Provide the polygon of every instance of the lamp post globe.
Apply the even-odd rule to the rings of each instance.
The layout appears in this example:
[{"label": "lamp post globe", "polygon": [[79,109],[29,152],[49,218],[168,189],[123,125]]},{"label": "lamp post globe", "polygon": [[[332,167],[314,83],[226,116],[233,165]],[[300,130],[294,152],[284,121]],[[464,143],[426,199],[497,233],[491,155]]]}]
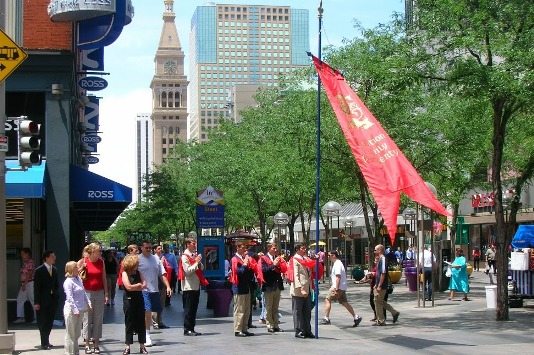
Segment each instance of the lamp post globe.
[{"label": "lamp post globe", "polygon": [[334,201],[329,201],[323,206],[322,210],[325,215],[330,216],[338,216],[341,210],[341,206],[338,202]]},{"label": "lamp post globe", "polygon": [[434,196],[437,196],[437,190],[436,188],[432,183],[425,181],[425,183],[429,189],[430,189]]}]

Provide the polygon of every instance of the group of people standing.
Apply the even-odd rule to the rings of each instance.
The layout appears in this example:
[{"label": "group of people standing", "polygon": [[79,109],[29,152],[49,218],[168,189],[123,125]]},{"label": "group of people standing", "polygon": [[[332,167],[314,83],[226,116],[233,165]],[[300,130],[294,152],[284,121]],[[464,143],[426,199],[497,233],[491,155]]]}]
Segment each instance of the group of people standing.
[{"label": "group of people standing", "polygon": [[[151,242],[145,241],[139,246],[134,244],[127,246],[128,253],[120,263],[108,255],[103,258],[100,244],[92,243],[84,247],[81,259],[77,261],[68,261],[65,265],[65,280],[63,284],[65,299],[63,310],[65,325],[65,354],[79,355],[78,339],[82,336],[85,343],[85,354],[97,354],[101,352],[99,345],[102,334],[103,315],[106,306],[114,305],[114,293],[117,283],[124,289],[123,298],[123,309],[125,317],[125,346],[123,354],[130,354],[130,346],[136,333],[140,346],[139,353],[148,354],[146,347],[153,345],[150,334],[154,313],[162,326],[161,315],[166,298],[171,296],[171,279],[180,279],[183,292],[184,320],[184,335],[190,336],[202,335],[195,331],[196,315],[199,301],[201,285],[207,285],[207,281],[203,274],[202,256],[196,254],[196,239],[186,239],[186,248],[182,254],[179,262],[174,261],[180,269],[178,274],[157,247],[153,250]],[[42,257],[43,264],[34,269],[30,248],[23,248],[21,254],[23,264],[20,271],[21,286],[17,300],[17,323],[24,322],[24,304],[28,300],[32,303],[41,338],[41,349],[48,350],[52,348],[49,339],[60,297],[58,272],[55,266],[56,257],[53,251],[45,251]]]},{"label": "group of people standing", "polygon": [[[171,295],[171,285],[175,279],[180,281],[184,313],[184,336],[201,336],[195,329],[201,287],[209,284],[203,273],[202,255],[198,254],[196,239],[188,238],[185,243],[185,249],[176,263],[177,272],[165,255],[161,246],[153,247],[151,242],[145,241],[139,246],[134,244],[127,246],[128,253],[121,262],[102,256],[102,248],[97,242],[87,245],[80,260],[66,262],[64,284],[65,302],[63,310],[66,330],[65,339],[65,354],[79,354],[78,339],[82,334],[85,344],[85,354],[100,354],[99,342],[102,337],[102,326],[105,306],[114,305],[114,292],[117,282],[123,287],[123,306],[125,326],[125,342],[124,355],[130,354],[130,346],[136,333],[141,353],[148,354],[146,347],[153,344],[150,334],[154,313],[160,329],[164,326],[161,315],[165,302]],[[311,311],[313,307],[314,283],[316,267],[321,279],[322,267],[318,255],[308,256],[308,248],[303,244],[296,245],[294,254],[288,261],[279,251],[276,244],[268,244],[265,253],[252,254],[246,241],[236,243],[236,253],[231,259],[228,273],[234,295],[233,328],[235,337],[252,337],[252,302],[256,285],[261,288],[268,333],[281,332],[279,316],[279,303],[285,280],[290,284],[295,338],[315,338],[311,330]],[[35,269],[29,249],[23,248],[21,254],[23,263],[20,272],[21,286],[17,306],[18,323],[23,321],[25,300],[30,300],[34,307],[36,320],[41,336],[41,349],[50,349],[49,337],[59,300],[58,272],[55,267],[55,253],[47,250],[43,255],[43,264]],[[363,280],[371,285],[370,302],[374,312],[374,325],[384,326],[386,309],[390,312],[394,323],[398,320],[400,314],[387,302],[388,268],[383,245],[375,245],[375,264]],[[325,299],[323,325],[329,325],[332,303],[336,302],[344,306],[352,318],[352,326],[357,327],[362,320],[347,300],[347,280],[346,271],[336,251],[329,251],[327,256],[331,262],[331,287]],[[463,292],[466,300],[469,287],[466,270],[466,262],[462,249],[456,249],[456,258],[451,264],[450,299],[454,298],[454,292]],[[423,249],[417,258],[428,281],[436,257],[430,251]],[[426,285],[426,294],[431,298],[432,284]],[[489,261],[496,257],[487,254]],[[413,257],[410,249],[406,257]]]},{"label": "group of people standing", "polygon": [[[306,244],[296,244],[294,255],[287,261],[279,253],[275,244],[267,244],[266,254],[255,255],[248,251],[247,242],[237,242],[236,247],[236,252],[231,261],[230,279],[234,296],[234,336],[239,337],[246,337],[255,335],[248,330],[256,326],[251,327],[251,300],[255,283],[259,283],[263,292],[266,312],[267,332],[272,333],[284,331],[279,327],[279,311],[280,293],[284,286],[284,278],[290,285],[290,293],[292,300],[292,309],[295,337],[303,339],[315,337],[311,329],[311,315],[314,299],[314,283],[316,266],[319,272],[317,276],[319,280],[323,271],[318,255],[310,258]],[[337,251],[333,250],[327,253],[332,265],[330,276],[331,280],[331,287],[325,301],[324,311],[325,315],[320,324],[330,325],[330,312],[333,301],[342,304],[352,317],[352,326],[357,327],[362,320],[347,300],[347,284],[346,271]],[[376,307],[375,325],[381,326],[386,325],[383,314],[387,308],[393,315],[393,323],[397,322],[400,313],[387,303],[387,269],[383,245],[377,245],[375,249],[376,261],[376,267],[370,275],[374,275],[374,282],[372,288],[373,300]]]}]

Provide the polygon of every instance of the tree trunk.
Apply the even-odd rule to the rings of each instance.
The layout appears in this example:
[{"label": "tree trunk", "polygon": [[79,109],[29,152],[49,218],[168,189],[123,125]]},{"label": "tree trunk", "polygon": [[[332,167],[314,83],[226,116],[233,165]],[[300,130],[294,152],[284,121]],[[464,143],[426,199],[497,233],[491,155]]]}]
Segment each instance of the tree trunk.
[{"label": "tree trunk", "polygon": [[507,246],[507,230],[504,217],[502,199],[502,188],[501,171],[505,138],[505,132],[507,121],[504,113],[505,102],[505,98],[496,98],[493,102],[493,132],[492,141],[493,147],[492,166],[492,183],[495,194],[496,243],[496,258],[498,274],[497,279],[497,297],[496,320],[501,321],[509,320],[508,296],[507,285],[508,259]]}]

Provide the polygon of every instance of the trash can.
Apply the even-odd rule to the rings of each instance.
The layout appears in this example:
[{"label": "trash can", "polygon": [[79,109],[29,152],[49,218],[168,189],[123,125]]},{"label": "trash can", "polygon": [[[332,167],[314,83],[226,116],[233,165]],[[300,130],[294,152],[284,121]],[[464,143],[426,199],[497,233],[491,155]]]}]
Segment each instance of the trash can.
[{"label": "trash can", "polygon": [[405,278],[406,278],[409,290],[413,292],[417,291],[417,267],[413,266],[411,267],[406,267],[404,271],[405,273]]},{"label": "trash can", "polygon": [[229,308],[232,298],[232,292],[230,283],[226,281],[214,280],[210,280],[210,284],[208,286],[206,291],[208,295],[207,300],[207,309],[214,309],[214,317],[227,317],[229,313]]},{"label": "trash can", "polygon": [[407,260],[403,260],[403,268],[411,267],[415,266],[415,260],[411,260],[405,259]]},{"label": "trash can", "polygon": [[487,308],[490,309],[496,309],[497,297],[496,292],[497,294],[497,286],[495,285],[491,285],[489,286],[485,286]]}]

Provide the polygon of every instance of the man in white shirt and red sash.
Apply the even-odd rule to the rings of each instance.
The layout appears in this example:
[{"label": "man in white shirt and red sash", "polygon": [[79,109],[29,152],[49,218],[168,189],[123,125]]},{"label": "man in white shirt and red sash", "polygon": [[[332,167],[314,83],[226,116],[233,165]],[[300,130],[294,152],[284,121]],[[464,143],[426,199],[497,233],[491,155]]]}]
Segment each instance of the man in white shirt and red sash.
[{"label": "man in white shirt and red sash", "polygon": [[260,263],[263,275],[263,280],[262,289],[265,298],[266,318],[268,333],[281,332],[283,331],[279,328],[279,320],[278,315],[281,290],[284,290],[283,283],[282,274],[287,271],[287,265],[285,261],[278,253],[276,244],[267,244],[267,253],[260,258]]},{"label": "man in white shirt and red sash", "polygon": [[200,295],[200,285],[205,286],[209,283],[203,273],[204,266],[201,262],[202,256],[197,253],[197,241],[189,237],[186,241],[186,247],[180,259],[179,272],[179,278],[181,282],[184,316],[184,336],[197,336],[202,334],[195,331],[196,318]]}]

